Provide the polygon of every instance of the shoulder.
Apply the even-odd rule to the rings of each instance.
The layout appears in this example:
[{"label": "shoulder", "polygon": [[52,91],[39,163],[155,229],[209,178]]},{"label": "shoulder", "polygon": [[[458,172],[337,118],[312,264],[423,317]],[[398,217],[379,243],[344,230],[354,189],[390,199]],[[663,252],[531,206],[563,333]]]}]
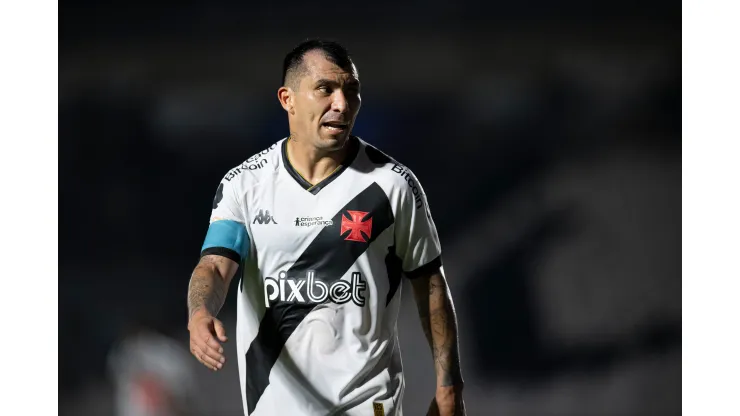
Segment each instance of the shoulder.
[{"label": "shoulder", "polygon": [[360,152],[364,153],[365,158],[372,167],[371,172],[377,179],[394,188],[416,194],[421,192],[419,182],[412,170],[408,167],[396,159],[390,156],[376,147],[360,139],[361,147]]},{"label": "shoulder", "polygon": [[286,139],[282,139],[277,142],[251,156],[239,164],[229,169],[222,179],[222,183],[227,184],[238,184],[242,189],[246,189],[251,185],[258,184],[264,176],[269,175],[277,169],[279,162],[281,143]]}]

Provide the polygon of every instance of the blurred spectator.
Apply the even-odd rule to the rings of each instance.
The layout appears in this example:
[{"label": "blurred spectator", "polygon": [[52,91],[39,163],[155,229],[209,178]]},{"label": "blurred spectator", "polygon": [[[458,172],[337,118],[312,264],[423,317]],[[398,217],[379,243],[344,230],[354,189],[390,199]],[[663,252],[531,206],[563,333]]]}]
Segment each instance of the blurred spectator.
[{"label": "blurred spectator", "polygon": [[113,347],[108,358],[110,378],[113,382],[115,391],[116,416],[183,416],[197,414],[190,399],[193,395],[195,377],[192,371],[189,354],[173,339],[145,325],[135,324],[125,335],[122,340]]}]

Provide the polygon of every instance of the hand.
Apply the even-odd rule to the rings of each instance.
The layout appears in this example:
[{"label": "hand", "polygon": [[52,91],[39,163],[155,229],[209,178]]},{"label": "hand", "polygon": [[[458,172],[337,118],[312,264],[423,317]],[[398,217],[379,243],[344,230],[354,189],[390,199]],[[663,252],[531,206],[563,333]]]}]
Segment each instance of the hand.
[{"label": "hand", "polygon": [[190,351],[200,362],[208,368],[214,371],[220,370],[225,362],[224,350],[219,341],[226,342],[228,339],[225,334],[225,329],[222,322],[204,311],[200,310],[195,312],[188,323],[188,329],[190,333]]},{"label": "hand", "polygon": [[436,396],[432,401],[428,410],[427,416],[465,416],[466,414],[464,403],[462,396],[462,388],[450,386],[451,387],[437,387]]}]

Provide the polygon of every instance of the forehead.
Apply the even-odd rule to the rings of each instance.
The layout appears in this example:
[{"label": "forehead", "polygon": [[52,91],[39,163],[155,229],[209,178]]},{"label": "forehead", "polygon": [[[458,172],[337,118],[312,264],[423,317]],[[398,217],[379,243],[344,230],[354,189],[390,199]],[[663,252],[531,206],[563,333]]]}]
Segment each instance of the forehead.
[{"label": "forehead", "polygon": [[303,62],[307,70],[307,78],[311,81],[316,81],[320,79],[328,79],[345,82],[352,80],[359,80],[358,74],[354,63],[350,68],[344,69],[327,59],[323,52],[319,51],[310,51],[303,57]]}]

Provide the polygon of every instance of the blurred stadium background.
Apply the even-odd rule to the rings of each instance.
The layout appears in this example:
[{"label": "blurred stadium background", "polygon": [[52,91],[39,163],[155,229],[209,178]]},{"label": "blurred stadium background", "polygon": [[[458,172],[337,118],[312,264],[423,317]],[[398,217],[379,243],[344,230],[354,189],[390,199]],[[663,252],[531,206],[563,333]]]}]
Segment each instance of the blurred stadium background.
[{"label": "blurred stadium background", "polygon": [[[354,56],[363,84],[363,103],[354,132],[412,168],[425,188],[442,241],[445,269],[457,304],[468,415],[676,415],[681,413],[681,131],[681,4],[654,0],[637,1],[485,2],[479,0],[361,1],[350,3],[190,1],[183,4],[71,1],[60,6],[59,119],[60,306],[59,377],[61,415],[150,415],[171,391],[187,414],[221,416],[242,414],[233,342],[228,345],[229,365],[222,373],[210,373],[187,356],[186,287],[207,227],[212,198],[219,180],[228,169],[287,135],[287,120],[276,99],[283,55],[305,37],[324,36],[343,42]],[[406,376],[405,415],[423,415],[434,391],[433,366],[407,285],[399,327]],[[233,340],[235,303],[233,287],[222,313]]]}]

